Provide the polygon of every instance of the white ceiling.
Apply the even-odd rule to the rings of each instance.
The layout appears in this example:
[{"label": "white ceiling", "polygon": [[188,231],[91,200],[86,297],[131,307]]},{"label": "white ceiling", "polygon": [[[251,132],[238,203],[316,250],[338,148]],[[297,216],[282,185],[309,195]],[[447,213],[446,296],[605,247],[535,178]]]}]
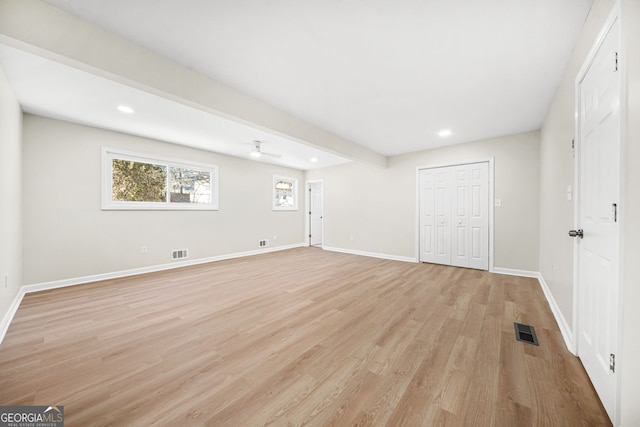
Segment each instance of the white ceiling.
[{"label": "white ceiling", "polygon": [[[577,37],[593,0],[446,0],[234,0],[44,0],[49,3],[171,59],[340,136],[387,156],[539,129]],[[98,108],[95,117],[75,120],[143,135],[156,125],[163,135],[174,135],[176,141],[191,141],[224,153],[233,132],[203,119],[202,112],[147,94],[139,93],[130,96],[144,98],[143,109],[133,120],[106,114]],[[127,96],[96,77],[82,79],[67,76],[76,92]],[[289,150],[308,146],[266,134],[264,151]],[[34,96],[29,108],[46,116],[46,101]],[[72,115],[88,109],[80,97],[63,114]],[[310,153],[305,153],[289,166],[309,170]],[[118,128],[118,122],[137,121],[141,129]],[[172,126],[163,117],[178,114],[185,119]],[[438,136],[437,132],[447,127],[453,134],[445,139]],[[7,72],[12,83],[26,70]],[[336,156],[320,166],[347,161]],[[5,69],[8,55],[6,48],[0,54]],[[35,92],[45,99],[44,87]],[[109,97],[109,105],[123,101]],[[143,117],[148,106],[149,117]]]},{"label": "white ceiling", "polygon": [[[0,44],[0,62],[24,110],[30,113],[184,145],[234,156],[255,159],[249,156],[255,140],[260,140],[262,152],[272,152],[283,156],[279,158],[263,156],[260,161],[306,170],[346,163],[347,159],[307,145],[252,127],[146,92],[13,48]],[[122,105],[134,108],[134,114],[123,114],[117,108]]]}]

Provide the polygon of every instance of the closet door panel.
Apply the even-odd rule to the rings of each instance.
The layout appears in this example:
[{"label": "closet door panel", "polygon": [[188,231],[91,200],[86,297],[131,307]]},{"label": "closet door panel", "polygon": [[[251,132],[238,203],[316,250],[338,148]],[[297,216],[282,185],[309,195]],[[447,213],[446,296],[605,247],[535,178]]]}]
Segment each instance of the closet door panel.
[{"label": "closet door panel", "polygon": [[439,168],[434,171],[435,177],[435,222],[436,226],[435,247],[435,258],[433,262],[447,265],[451,264],[451,213],[450,168]]},{"label": "closet door panel", "polygon": [[454,216],[452,220],[454,224],[453,231],[452,261],[451,264],[455,266],[465,267],[469,267],[470,251],[469,220],[470,213],[469,172],[467,165],[461,165],[452,167],[453,175],[455,179],[453,183],[453,190],[456,196],[453,200],[453,208]]},{"label": "closet door panel", "polygon": [[487,162],[468,165],[470,180],[470,208],[471,214],[469,218],[470,236],[470,247],[469,267],[477,269],[488,270],[489,266],[489,166]]},{"label": "closet door panel", "polygon": [[419,246],[420,251],[419,256],[420,262],[435,262],[435,175],[433,169],[420,170],[419,177],[419,196],[420,200],[419,225],[419,237],[420,241]]}]

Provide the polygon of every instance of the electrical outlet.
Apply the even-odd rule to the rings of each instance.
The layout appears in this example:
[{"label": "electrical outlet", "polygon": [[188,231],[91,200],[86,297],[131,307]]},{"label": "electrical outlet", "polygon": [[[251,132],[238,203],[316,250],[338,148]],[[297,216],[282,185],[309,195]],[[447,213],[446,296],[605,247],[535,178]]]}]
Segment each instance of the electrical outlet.
[{"label": "electrical outlet", "polygon": [[141,251],[141,253],[145,254],[148,253],[148,247],[146,246],[142,246]]}]

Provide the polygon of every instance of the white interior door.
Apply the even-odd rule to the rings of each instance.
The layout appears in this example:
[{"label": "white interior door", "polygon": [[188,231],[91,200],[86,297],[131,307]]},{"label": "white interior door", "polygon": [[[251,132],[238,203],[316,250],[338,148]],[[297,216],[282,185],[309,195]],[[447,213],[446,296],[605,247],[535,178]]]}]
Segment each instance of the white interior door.
[{"label": "white interior door", "polygon": [[309,182],[309,211],[310,245],[318,246],[322,245],[323,239],[323,186],[322,182]]},{"label": "white interior door", "polygon": [[577,237],[578,323],[578,354],[611,419],[615,421],[616,390],[615,357],[617,346],[617,321],[619,282],[619,225],[617,214],[620,191],[620,73],[617,69],[617,53],[619,46],[619,27],[617,21],[609,30],[579,85],[579,150],[578,227],[583,230],[583,238]]},{"label": "white interior door", "polygon": [[419,257],[421,262],[428,262],[487,270],[489,266],[489,166],[487,161],[473,164],[468,164],[419,170]]}]

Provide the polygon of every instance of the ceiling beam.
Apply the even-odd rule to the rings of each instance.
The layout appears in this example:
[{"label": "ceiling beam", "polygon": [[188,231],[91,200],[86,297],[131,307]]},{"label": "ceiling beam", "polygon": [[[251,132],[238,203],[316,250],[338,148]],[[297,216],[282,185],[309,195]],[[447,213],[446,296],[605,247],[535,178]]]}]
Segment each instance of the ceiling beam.
[{"label": "ceiling beam", "polygon": [[384,167],[388,164],[386,157],[363,146],[309,123],[279,109],[218,82],[116,35],[103,30],[68,13],[37,0],[0,0],[0,42],[120,83],[247,125],[252,126],[356,161]]}]

